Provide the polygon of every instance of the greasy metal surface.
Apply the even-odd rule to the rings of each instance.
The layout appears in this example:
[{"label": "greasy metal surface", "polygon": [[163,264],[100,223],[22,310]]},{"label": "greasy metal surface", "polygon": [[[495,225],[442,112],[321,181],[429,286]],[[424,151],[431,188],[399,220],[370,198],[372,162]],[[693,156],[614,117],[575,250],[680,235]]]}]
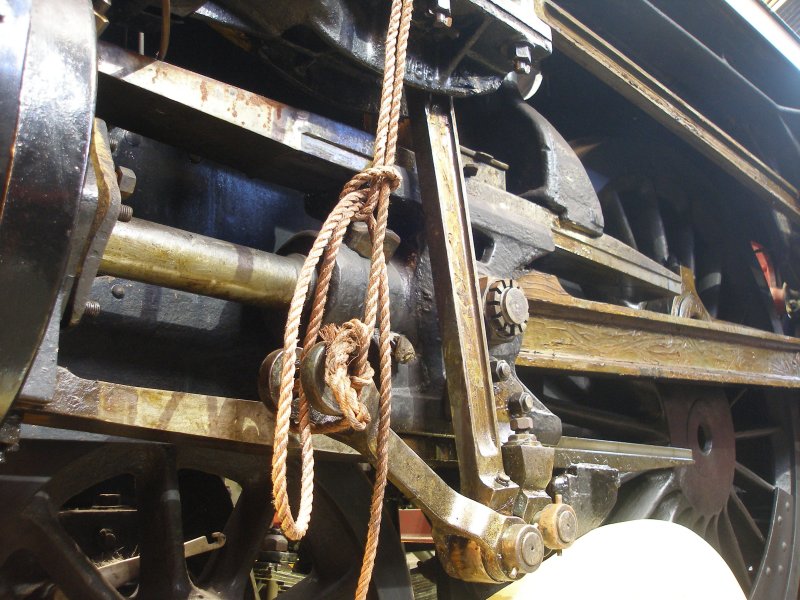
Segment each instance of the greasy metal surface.
[{"label": "greasy metal surface", "polygon": [[451,100],[444,97],[427,97],[409,96],[414,128],[416,156],[428,243],[430,249],[434,288],[441,330],[448,394],[459,459],[459,468],[462,490],[466,496],[497,507],[501,506],[516,494],[516,488],[497,482],[503,471],[485,331],[482,306],[479,298],[472,235],[460,159],[459,146]]},{"label": "greasy metal surface", "polygon": [[800,388],[800,340],[727,323],[692,320],[574,298],[566,293],[555,277],[534,272],[518,280],[529,300],[530,316],[517,365],[584,373],[600,373],[692,381]]},{"label": "greasy metal surface", "polygon": [[634,472],[691,465],[693,462],[691,449],[672,447],[570,437],[563,436],[555,449],[555,468],[566,468],[573,464],[582,463],[607,466],[622,472]]},{"label": "greasy metal surface", "polygon": [[265,306],[277,307],[289,305],[301,264],[300,258],[279,256],[141,220],[133,217],[129,222],[116,222],[99,266],[99,273],[150,283],[225,299]]},{"label": "greasy metal surface", "polygon": [[[35,2],[30,11],[30,31],[19,95],[12,96],[19,107],[11,164],[6,175],[0,209],[0,288],[4,295],[0,306],[0,417],[6,413],[21,385],[47,325],[63,278],[72,227],[79,201],[92,125],[92,109],[95,87],[94,23],[89,5],[81,0],[62,2]],[[23,24],[13,18],[4,28]],[[14,69],[13,61],[2,68]],[[16,112],[12,110],[4,114],[4,119]],[[63,16],[53,19],[54,10]]]},{"label": "greasy metal surface", "polygon": [[[99,95],[98,115],[117,125],[177,146],[242,170],[250,175],[305,191],[330,191],[370,164],[374,140],[370,134],[166,63],[132,53],[101,42],[98,46]],[[416,195],[406,172],[414,167],[410,153],[399,149],[397,164],[403,175],[401,186],[394,192],[398,197],[411,198]]]},{"label": "greasy metal surface", "polygon": [[[59,367],[55,396],[49,404],[25,415],[26,422],[34,424],[66,427],[78,430],[162,441],[229,444],[271,446],[274,429],[274,417],[261,402],[221,397],[153,389],[82,379]],[[315,450],[324,453],[354,455],[354,450],[325,436],[314,436]],[[292,437],[291,446],[296,445]]]},{"label": "greasy metal surface", "polygon": [[630,59],[593,32],[553,0],[536,0],[537,13],[553,30],[556,47],[642,109],[649,115],[711,159],[773,208],[796,222],[800,221],[800,203],[798,190],[717,126]]}]

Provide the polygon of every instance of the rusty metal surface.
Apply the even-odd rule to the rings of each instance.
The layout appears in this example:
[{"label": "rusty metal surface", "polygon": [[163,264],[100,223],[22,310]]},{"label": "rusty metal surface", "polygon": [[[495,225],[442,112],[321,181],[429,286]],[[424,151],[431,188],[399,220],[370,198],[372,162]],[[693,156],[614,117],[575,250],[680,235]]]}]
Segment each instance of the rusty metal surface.
[{"label": "rusty metal surface", "polygon": [[202,294],[214,297],[270,307],[278,307],[289,305],[302,261],[299,257],[284,257],[134,218],[128,222],[117,222],[109,239],[99,267],[99,273]]},{"label": "rusty metal surface", "polygon": [[800,340],[718,321],[699,321],[578,299],[566,293],[555,277],[540,273],[532,273],[518,280],[529,300],[530,317],[517,365],[575,372],[647,377],[690,381],[800,388]]},{"label": "rusty metal surface", "polygon": [[[26,413],[24,421],[33,424],[71,428],[84,431],[161,441],[180,442],[247,447],[272,445],[274,426],[273,416],[262,403],[254,401],[130,386],[79,378],[63,368],[58,369],[56,394],[48,405]],[[314,436],[315,448],[318,452],[353,456],[356,452],[347,446],[324,436]],[[290,447],[299,447],[295,439],[291,438]]]},{"label": "rusty metal surface", "polygon": [[450,407],[458,451],[462,491],[467,496],[494,506],[501,506],[516,495],[516,486],[497,481],[503,470],[482,308],[479,296],[473,243],[452,104],[449,98],[416,96],[410,98],[415,133],[416,155],[427,234],[438,313],[442,330],[442,342]]},{"label": "rusty metal surface", "polygon": [[[98,46],[99,97],[98,115],[118,125],[155,139],[167,142],[242,170],[250,175],[305,191],[327,191],[342,184],[354,173],[366,168],[371,160],[374,138],[370,134],[178,67],[129,52],[101,42]],[[393,193],[402,199],[416,196],[407,172],[413,168],[413,159],[408,151],[399,148],[397,165],[403,175],[401,186]]]},{"label": "rusty metal surface", "polygon": [[580,65],[587,69],[663,125],[713,161],[753,192],[770,207],[782,213],[796,223],[800,221],[800,194],[796,188],[716,125],[674,93],[665,85],[646,72],[631,59],[605,41],[553,0],[536,0],[537,13],[553,30],[555,46]]}]

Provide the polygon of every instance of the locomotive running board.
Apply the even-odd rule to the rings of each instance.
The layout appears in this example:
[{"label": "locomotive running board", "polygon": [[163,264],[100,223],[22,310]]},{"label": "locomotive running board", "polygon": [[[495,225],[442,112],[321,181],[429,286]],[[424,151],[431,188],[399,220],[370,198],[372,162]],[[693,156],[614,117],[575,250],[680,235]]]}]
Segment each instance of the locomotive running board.
[{"label": "locomotive running board", "polygon": [[569,295],[554,276],[533,272],[518,280],[528,299],[530,316],[516,365],[563,372],[643,377],[683,381],[800,388],[800,339],[778,335],[721,321],[697,320],[579,299]]}]

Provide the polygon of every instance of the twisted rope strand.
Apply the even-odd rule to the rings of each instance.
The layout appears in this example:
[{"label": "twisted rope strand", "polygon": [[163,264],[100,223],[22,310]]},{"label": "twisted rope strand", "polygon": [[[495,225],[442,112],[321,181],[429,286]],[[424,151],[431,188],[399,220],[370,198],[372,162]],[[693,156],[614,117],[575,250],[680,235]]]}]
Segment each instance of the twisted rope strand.
[{"label": "twisted rope strand", "polygon": [[[284,533],[289,539],[298,540],[307,532],[313,503],[313,450],[310,433],[340,431],[344,429],[364,430],[371,419],[366,407],[360,400],[360,391],[372,381],[373,375],[367,356],[372,333],[378,323],[379,369],[379,403],[375,476],[364,557],[355,596],[356,600],[364,600],[368,592],[377,549],[388,469],[388,442],[391,407],[390,295],[384,246],[390,193],[399,186],[399,176],[393,166],[396,153],[407,45],[414,0],[393,0],[387,33],[383,83],[375,143],[373,166],[355,175],[343,188],[339,201],[324,223],[302,267],[290,305],[285,332],[279,396],[277,405],[272,472],[274,505]],[[299,394],[298,428],[301,442],[301,478],[300,503],[296,520],[292,514],[287,491],[286,472],[287,453],[297,361],[287,359],[297,355],[300,325],[310,286],[319,264],[319,271],[300,356],[301,361],[321,337],[326,344],[325,380],[345,417],[336,423],[313,427],[310,418],[310,406],[302,385]],[[336,258],[350,223],[357,220],[367,222],[371,243],[370,272],[365,297],[364,317],[341,325],[322,325]]]}]

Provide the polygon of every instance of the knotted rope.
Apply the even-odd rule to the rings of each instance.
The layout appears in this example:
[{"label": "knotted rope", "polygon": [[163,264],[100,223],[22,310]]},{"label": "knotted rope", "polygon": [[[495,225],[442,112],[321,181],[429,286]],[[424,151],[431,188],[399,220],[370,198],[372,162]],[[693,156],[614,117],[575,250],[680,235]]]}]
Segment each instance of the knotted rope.
[{"label": "knotted rope", "polygon": [[[374,373],[367,360],[369,345],[377,320],[379,355],[379,399],[376,466],[365,552],[355,596],[356,600],[363,600],[367,594],[376,555],[388,469],[387,449],[391,402],[391,357],[389,289],[384,247],[390,193],[399,186],[399,176],[394,167],[405,67],[406,50],[414,0],[393,0],[387,34],[382,91],[374,151],[373,166],[357,174],[344,186],[336,206],[325,221],[302,267],[290,306],[284,338],[283,361],[276,418],[272,472],[274,506],[284,532],[289,539],[298,540],[307,532],[313,502],[313,454],[309,403],[300,385],[297,428],[301,444],[301,469],[300,500],[297,518],[293,517],[289,502],[286,477],[287,452],[296,366],[295,361],[284,359],[296,355],[302,313],[313,277],[319,265],[317,284],[300,355],[301,361],[321,337],[326,344],[325,378],[345,417],[334,424],[314,428],[314,432],[327,433],[346,429],[363,430],[370,421],[369,413],[359,397],[363,387],[371,382]],[[371,241],[370,271],[366,293],[363,319],[354,319],[342,325],[321,326],[336,257],[348,227],[352,221],[366,221]]]}]

